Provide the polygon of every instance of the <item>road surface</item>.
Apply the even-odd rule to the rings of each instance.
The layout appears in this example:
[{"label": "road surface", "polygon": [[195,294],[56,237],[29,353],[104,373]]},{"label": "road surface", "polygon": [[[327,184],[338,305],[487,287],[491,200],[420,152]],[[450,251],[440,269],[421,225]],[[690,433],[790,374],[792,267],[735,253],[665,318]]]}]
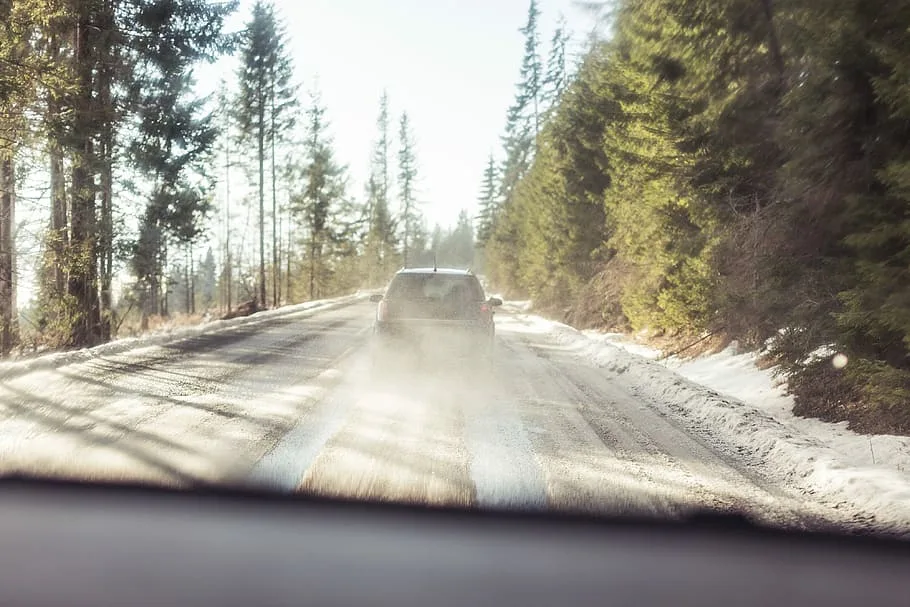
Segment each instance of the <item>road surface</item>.
[{"label": "road surface", "polygon": [[497,364],[490,374],[449,367],[383,380],[371,376],[368,343],[373,305],[362,302],[332,310],[300,313],[161,346],[140,349],[51,370],[33,371],[0,384],[0,473],[21,473],[85,479],[145,481],[183,487],[201,483],[249,483],[279,491],[304,491],[322,495],[428,504],[671,516],[696,508],[744,510],[773,523],[804,525],[819,517],[798,496],[759,477],[744,464],[715,450],[670,417],[614,385],[604,373],[567,352],[509,312],[498,314]]}]

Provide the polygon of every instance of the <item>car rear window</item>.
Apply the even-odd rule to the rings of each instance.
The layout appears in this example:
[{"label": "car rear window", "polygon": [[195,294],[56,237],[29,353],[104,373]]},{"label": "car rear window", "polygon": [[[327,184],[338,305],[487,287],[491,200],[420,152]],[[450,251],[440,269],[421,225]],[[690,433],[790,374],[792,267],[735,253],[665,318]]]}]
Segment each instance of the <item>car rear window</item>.
[{"label": "car rear window", "polygon": [[388,289],[386,296],[390,299],[418,300],[427,299],[442,299],[450,297],[456,290],[463,289],[468,297],[481,302],[484,298],[483,290],[476,277],[469,275],[457,275],[428,273],[426,274],[399,274],[392,281]]}]

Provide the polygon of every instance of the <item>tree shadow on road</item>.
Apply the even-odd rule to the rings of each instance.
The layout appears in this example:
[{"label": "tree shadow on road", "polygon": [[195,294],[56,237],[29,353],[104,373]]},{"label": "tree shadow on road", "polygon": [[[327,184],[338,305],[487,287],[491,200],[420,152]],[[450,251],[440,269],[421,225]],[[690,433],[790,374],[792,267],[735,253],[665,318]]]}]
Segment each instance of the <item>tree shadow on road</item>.
[{"label": "tree shadow on road", "polygon": [[87,445],[110,447],[165,474],[184,485],[197,485],[203,483],[201,479],[174,465],[158,455],[162,449],[186,455],[197,455],[195,451],[167,438],[112,421],[90,412],[76,411],[50,399],[42,397],[8,386],[3,386],[2,390],[13,396],[14,401],[4,397],[2,408],[9,413],[38,424],[51,432],[77,437]]}]

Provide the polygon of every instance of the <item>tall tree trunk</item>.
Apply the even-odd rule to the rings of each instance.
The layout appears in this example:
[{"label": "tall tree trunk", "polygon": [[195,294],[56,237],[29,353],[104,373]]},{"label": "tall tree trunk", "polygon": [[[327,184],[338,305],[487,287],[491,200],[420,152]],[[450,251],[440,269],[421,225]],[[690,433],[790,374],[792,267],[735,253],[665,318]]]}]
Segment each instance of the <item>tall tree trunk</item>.
[{"label": "tall tree trunk", "polygon": [[[145,309],[148,315],[160,315],[160,294],[161,290],[159,266],[158,266],[161,248],[160,242],[158,242],[159,234],[156,225],[154,238],[155,242],[153,247],[151,247],[154,258],[152,261],[152,267],[149,279],[149,300]],[[143,328],[147,330],[147,322],[143,322]]]},{"label": "tall tree trunk", "polygon": [[311,237],[311,242],[309,254],[309,300],[315,299],[315,281],[316,247],[316,236],[314,233]]},{"label": "tall tree trunk", "polygon": [[[101,222],[99,240],[101,338],[106,341],[111,338],[112,308],[113,243],[113,219],[112,202],[113,136],[111,124],[105,124],[102,131],[101,140],[101,152],[100,173],[101,181],[100,202]],[[108,88],[108,102],[110,92]]]},{"label": "tall tree trunk", "polygon": [[278,221],[275,160],[276,146],[275,102],[274,79],[274,75],[272,75],[272,85],[270,89],[270,114],[271,134],[270,138],[271,154],[271,176],[272,198],[272,247],[273,257],[272,286],[272,299],[274,308],[279,306],[279,294],[280,266],[277,225]]},{"label": "tall tree trunk", "polygon": [[[99,247],[100,265],[100,299],[101,339],[107,341],[111,338],[112,308],[113,240],[112,209],[112,162],[111,158],[104,158],[101,167],[101,226]],[[109,154],[109,141],[102,141],[103,154]]]},{"label": "tall tree trunk", "polygon": [[58,300],[65,294],[67,276],[65,255],[69,242],[67,227],[67,205],[64,176],[63,153],[59,144],[52,139],[49,146],[51,201],[51,215],[49,241],[50,265],[53,274],[52,291],[51,297]]},{"label": "tall tree trunk", "polygon": [[[160,241],[160,257],[158,261],[157,269],[159,277],[158,279],[159,289],[163,286],[163,291],[160,295],[158,302],[158,314],[163,317],[167,317],[169,313],[168,301],[170,293],[170,282],[167,271],[168,249],[166,238]],[[160,239],[160,229],[158,233]]]},{"label": "tall tree trunk", "polygon": [[157,295],[158,291],[157,276],[153,274],[149,279],[148,287],[145,289],[141,309],[140,331],[147,331],[149,327],[149,316],[156,314],[157,304]]},{"label": "tall tree trunk", "polygon": [[152,299],[152,291],[151,284],[143,287],[140,296],[140,331],[147,331],[149,327],[149,300]]},{"label": "tall tree trunk", "polygon": [[325,272],[323,264],[323,249],[322,234],[321,232],[316,245],[316,289],[315,296],[318,300],[323,294],[322,291],[324,283]]},{"label": "tall tree trunk", "polygon": [[14,162],[11,150],[2,150],[0,160],[0,356],[7,356],[16,342],[16,314],[14,280],[14,253],[13,230],[15,198],[15,179]]},{"label": "tall tree trunk", "polygon": [[94,174],[94,153],[93,138],[95,127],[93,96],[93,59],[90,41],[90,33],[93,27],[90,7],[85,5],[76,28],[74,50],[77,83],[74,104],[74,139],[76,143],[73,151],[71,243],[73,251],[73,261],[68,284],[68,292],[77,301],[77,309],[70,338],[71,345],[77,346],[92,345],[100,340],[100,313],[97,289],[96,210]]},{"label": "tall tree trunk", "polygon": [[[62,134],[59,124],[61,105],[59,93],[50,87],[47,98],[47,122],[49,126],[48,147],[51,206],[50,227],[48,238],[49,265],[52,273],[52,282],[49,286],[52,290],[49,296],[58,302],[66,292],[68,276],[67,274],[68,262],[65,258],[69,245],[67,202],[64,170],[64,150],[61,142]],[[58,61],[61,47],[59,37],[55,34],[50,36],[48,43],[53,61]]]},{"label": "tall tree trunk", "polygon": [[403,266],[408,268],[409,256],[410,226],[409,215],[410,217],[410,206],[409,202],[405,202],[404,213],[405,214],[404,221],[405,225],[404,228],[403,251]]},{"label": "tall tree trunk", "polygon": [[258,130],[258,152],[259,174],[259,294],[259,304],[263,307],[267,307],[266,290],[265,253],[265,223],[264,156],[265,130],[264,103],[259,103]]},{"label": "tall tree trunk", "polygon": [[185,313],[188,315],[192,313],[191,286],[191,278],[190,261],[192,254],[188,244],[185,253],[184,267]]},{"label": "tall tree trunk", "polygon": [[275,257],[275,262],[277,282],[276,295],[276,307],[278,306],[282,296],[282,287],[281,283],[282,277],[282,253],[283,221],[283,217],[280,217],[278,224],[277,249],[278,253]]},{"label": "tall tree trunk", "polygon": [[190,314],[195,314],[196,304],[196,293],[195,289],[196,283],[195,262],[192,242],[189,246],[189,266],[190,278],[189,285],[190,307]]},{"label": "tall tree trunk", "polygon": [[226,253],[227,257],[225,264],[224,281],[225,279],[225,298],[226,310],[230,311],[232,304],[232,258],[230,249],[228,249]]},{"label": "tall tree trunk", "polygon": [[285,296],[288,302],[289,303],[293,303],[291,299],[291,240],[293,219],[289,215],[286,242],[285,261],[286,265],[285,278],[286,283],[285,286]]},{"label": "tall tree trunk", "polygon": [[226,292],[226,307],[227,311],[231,311],[232,301],[232,254],[230,241],[231,231],[230,208],[230,138],[226,136],[225,151],[225,251],[226,257],[225,270]]},{"label": "tall tree trunk", "polygon": [[104,2],[100,25],[101,29],[100,42],[103,50],[97,78],[98,82],[98,97],[100,120],[100,151],[99,155],[100,185],[100,230],[98,246],[100,277],[100,334],[102,341],[110,340],[112,319],[113,229],[112,195],[113,183],[114,113],[111,91],[113,76],[113,64],[111,48],[114,31],[114,20],[112,2],[108,0]]},{"label": "tall tree trunk", "polygon": [[233,279],[232,266],[232,254],[230,249],[227,250],[226,271],[226,275],[225,279],[226,283],[226,304],[227,310],[230,310],[232,305],[232,283]]}]

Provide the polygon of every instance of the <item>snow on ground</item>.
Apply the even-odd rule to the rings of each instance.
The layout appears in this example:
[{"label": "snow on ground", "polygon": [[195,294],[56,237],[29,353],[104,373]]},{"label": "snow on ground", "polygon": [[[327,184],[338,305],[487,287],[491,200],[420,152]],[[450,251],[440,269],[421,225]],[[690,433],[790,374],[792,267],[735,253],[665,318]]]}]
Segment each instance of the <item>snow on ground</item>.
[{"label": "snow on ground", "polygon": [[124,352],[129,350],[160,345],[205,334],[212,333],[240,326],[255,324],[279,317],[306,312],[313,312],[332,309],[366,297],[369,292],[358,292],[351,295],[328,299],[318,300],[263,311],[248,316],[225,320],[213,320],[194,325],[175,327],[167,327],[136,337],[119,339],[91,348],[51,353],[25,359],[0,363],[0,380],[5,379],[39,369],[52,369],[102,356],[107,356]]},{"label": "snow on ground", "polygon": [[[654,349],[627,341],[623,335],[578,331],[563,324],[530,315],[523,318],[533,330],[545,333],[581,359],[614,375],[616,380],[632,393],[683,418],[709,439],[751,461],[759,462],[764,473],[835,507],[855,511],[881,529],[905,532],[910,524],[910,437],[860,435],[847,429],[846,423],[836,424],[796,417],[792,412],[793,402],[784,385],[771,371],[758,369],[754,353],[738,353],[734,345],[719,353],[688,360],[672,358],[658,362],[660,353]],[[517,311],[527,308],[509,305]]]}]

